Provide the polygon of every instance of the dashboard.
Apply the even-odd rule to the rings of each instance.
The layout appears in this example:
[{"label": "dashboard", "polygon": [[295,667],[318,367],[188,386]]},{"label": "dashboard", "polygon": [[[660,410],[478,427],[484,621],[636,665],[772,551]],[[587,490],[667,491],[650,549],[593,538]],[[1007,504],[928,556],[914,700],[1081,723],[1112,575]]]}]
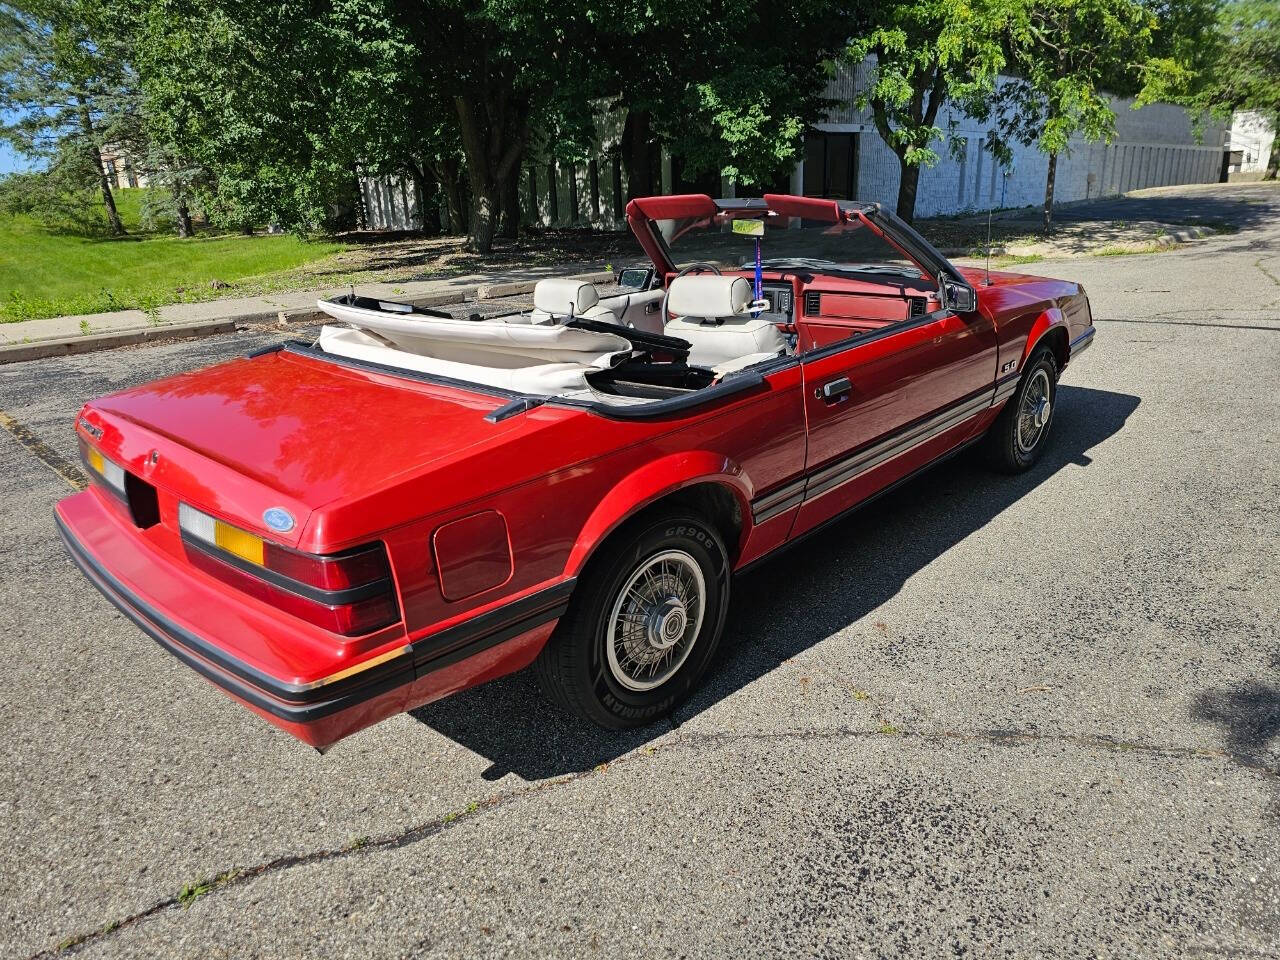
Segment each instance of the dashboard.
[{"label": "dashboard", "polygon": [[[865,279],[807,274],[777,275],[762,282],[762,297],[770,306],[760,315],[777,325],[787,339],[791,350],[803,352],[844,339],[856,333],[874,330],[936,311],[939,307],[935,284],[926,278],[905,278],[898,274],[869,274]],[[750,280],[755,279],[745,271],[733,272]]]},{"label": "dashboard", "polygon": [[760,315],[780,326],[789,326],[794,324],[794,304],[795,292],[791,283],[787,282],[764,282],[762,286],[762,299],[768,301],[770,307]]}]

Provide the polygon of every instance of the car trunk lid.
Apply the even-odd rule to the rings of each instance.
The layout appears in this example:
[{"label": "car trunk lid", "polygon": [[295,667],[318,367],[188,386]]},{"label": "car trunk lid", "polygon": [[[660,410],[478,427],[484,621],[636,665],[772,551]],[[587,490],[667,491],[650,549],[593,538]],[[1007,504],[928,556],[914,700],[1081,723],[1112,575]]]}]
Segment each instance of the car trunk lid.
[{"label": "car trunk lid", "polygon": [[[510,400],[508,396],[359,369],[285,349],[157,381],[90,402],[78,424],[85,438],[160,492],[291,545],[297,545],[311,511],[341,497],[379,489],[400,476],[507,433],[520,418],[489,422],[485,417]],[[276,512],[269,523],[264,514],[278,509],[288,515],[291,526]]]}]

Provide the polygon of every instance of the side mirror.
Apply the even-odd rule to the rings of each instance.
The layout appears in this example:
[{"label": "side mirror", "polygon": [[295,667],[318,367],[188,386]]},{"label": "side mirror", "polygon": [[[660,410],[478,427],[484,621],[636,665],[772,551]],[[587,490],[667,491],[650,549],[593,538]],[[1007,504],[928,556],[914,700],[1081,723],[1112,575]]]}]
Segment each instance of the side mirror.
[{"label": "side mirror", "polygon": [[952,281],[944,281],[942,288],[944,308],[957,313],[967,313],[975,311],[977,307],[976,291],[966,284]]},{"label": "side mirror", "polygon": [[654,277],[654,268],[633,267],[621,270],[619,275],[618,284],[621,288],[643,291],[651,289]]}]

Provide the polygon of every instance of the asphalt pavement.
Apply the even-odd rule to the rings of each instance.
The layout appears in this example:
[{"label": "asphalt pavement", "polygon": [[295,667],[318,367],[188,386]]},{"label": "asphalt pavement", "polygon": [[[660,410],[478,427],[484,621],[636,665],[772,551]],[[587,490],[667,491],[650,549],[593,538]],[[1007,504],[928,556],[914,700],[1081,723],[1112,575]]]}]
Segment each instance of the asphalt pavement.
[{"label": "asphalt pavement", "polygon": [[[84,580],[64,554],[51,522],[54,502],[73,491],[74,411],[91,396],[244,353],[282,335],[252,332],[0,367],[0,655],[0,956],[22,958],[60,950],[93,957],[769,956],[1280,956],[1280,222],[1280,188],[1254,184],[1168,190],[1167,206],[1218,221],[1235,214],[1241,230],[1167,253],[1040,263],[1025,269],[1084,282],[1100,333],[1062,381],[1050,449],[1034,470],[1017,478],[991,474],[971,455],[952,461],[735,583],[726,652],[703,690],[668,723],[618,736],[575,722],[542,700],[531,677],[522,673],[385,722],[319,756],[235,705],[135,629]],[[1141,217],[1175,221],[1147,192]]]}]

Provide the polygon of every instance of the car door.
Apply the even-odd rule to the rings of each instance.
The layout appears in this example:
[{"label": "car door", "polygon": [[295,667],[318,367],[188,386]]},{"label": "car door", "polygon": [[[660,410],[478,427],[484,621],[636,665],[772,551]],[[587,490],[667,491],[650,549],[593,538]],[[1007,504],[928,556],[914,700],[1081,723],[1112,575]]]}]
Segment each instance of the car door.
[{"label": "car door", "polygon": [[945,310],[826,346],[801,357],[808,437],[805,496],[792,531],[793,537],[823,523],[969,438],[976,426],[974,418],[991,404],[997,359],[994,323],[978,311],[961,314]]}]

